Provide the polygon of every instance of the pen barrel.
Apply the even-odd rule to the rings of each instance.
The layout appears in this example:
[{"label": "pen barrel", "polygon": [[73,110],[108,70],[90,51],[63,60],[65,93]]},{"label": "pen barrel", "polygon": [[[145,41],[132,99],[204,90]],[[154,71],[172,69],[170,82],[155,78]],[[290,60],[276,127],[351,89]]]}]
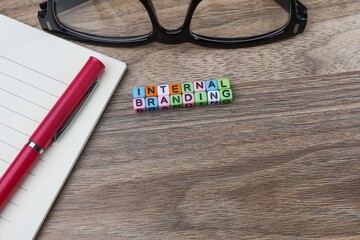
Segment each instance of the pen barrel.
[{"label": "pen barrel", "polygon": [[40,147],[45,150],[49,145],[52,141],[54,136],[63,126],[72,114],[75,112],[79,105],[87,94],[90,87],[95,81],[102,73],[105,67],[104,64],[94,57],[90,57],[83,67],[58,100],[32,135],[29,140],[35,143]]},{"label": "pen barrel", "polygon": [[11,195],[16,191],[17,187],[25,177],[31,169],[40,155],[40,153],[27,145],[25,145],[7,169],[3,175],[0,180],[0,211],[4,207]]}]

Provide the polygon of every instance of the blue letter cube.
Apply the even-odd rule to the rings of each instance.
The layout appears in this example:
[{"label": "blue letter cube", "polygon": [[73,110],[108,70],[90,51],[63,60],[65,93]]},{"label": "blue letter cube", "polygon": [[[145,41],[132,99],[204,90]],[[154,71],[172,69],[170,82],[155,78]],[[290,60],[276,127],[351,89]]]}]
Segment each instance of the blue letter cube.
[{"label": "blue letter cube", "polygon": [[217,80],[207,80],[206,82],[205,80],[206,86],[206,91],[217,91],[218,89],[218,84]]},{"label": "blue letter cube", "polygon": [[133,90],[133,98],[145,98],[145,87],[134,87]]},{"label": "blue letter cube", "polygon": [[159,108],[158,101],[158,97],[148,97],[144,100],[146,100],[146,109],[147,111],[158,110]]}]

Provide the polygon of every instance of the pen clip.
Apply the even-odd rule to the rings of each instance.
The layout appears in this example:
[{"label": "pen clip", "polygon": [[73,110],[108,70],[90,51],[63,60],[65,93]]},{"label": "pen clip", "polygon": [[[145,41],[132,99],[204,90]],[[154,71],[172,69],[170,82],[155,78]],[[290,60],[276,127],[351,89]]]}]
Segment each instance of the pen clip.
[{"label": "pen clip", "polygon": [[97,86],[99,82],[99,76],[96,81],[91,85],[86,94],[84,98],[75,111],[71,115],[68,119],[63,125],[60,129],[54,136],[52,140],[53,140],[53,142],[57,141],[65,131],[67,128],[75,118],[76,116],[92,94],[94,90]]}]

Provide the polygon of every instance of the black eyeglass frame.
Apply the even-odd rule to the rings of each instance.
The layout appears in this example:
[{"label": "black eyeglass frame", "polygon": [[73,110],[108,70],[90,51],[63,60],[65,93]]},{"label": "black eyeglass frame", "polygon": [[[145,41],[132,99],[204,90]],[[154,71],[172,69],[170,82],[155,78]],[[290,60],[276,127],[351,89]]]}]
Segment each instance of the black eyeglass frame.
[{"label": "black eyeglass frame", "polygon": [[[38,13],[38,18],[42,29],[51,33],[83,42],[106,46],[134,46],[156,42],[167,44],[178,44],[188,42],[207,47],[222,48],[232,48],[249,47],[258,45],[271,43],[277,41],[302,33],[305,29],[307,21],[307,8],[298,0],[274,0],[289,13],[289,18],[287,23],[281,28],[272,32],[251,37],[233,38],[228,38],[210,37],[197,34],[191,31],[190,26],[192,17],[197,7],[202,0],[190,0],[186,16],[183,24],[179,28],[172,30],[167,29],[162,26],[158,20],[152,0],[139,0],[145,8],[150,18],[153,29],[150,33],[142,35],[126,37],[113,37],[99,36],[77,31],[65,26],[57,19],[55,11],[55,0],[47,0],[39,5],[41,10]],[[70,0],[68,9],[84,2],[88,0]]]}]

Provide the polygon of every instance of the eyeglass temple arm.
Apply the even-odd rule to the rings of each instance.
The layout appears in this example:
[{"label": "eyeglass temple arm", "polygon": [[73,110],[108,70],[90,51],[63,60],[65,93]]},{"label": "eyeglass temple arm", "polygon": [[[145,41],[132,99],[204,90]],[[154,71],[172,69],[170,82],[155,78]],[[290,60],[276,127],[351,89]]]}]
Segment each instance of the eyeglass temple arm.
[{"label": "eyeglass temple arm", "polygon": [[[62,1],[62,3],[57,6],[56,11],[58,14],[66,11],[67,10],[71,9],[77,6],[89,1],[90,0],[73,0],[69,1]],[[47,9],[47,1],[45,1],[39,4],[41,9],[41,10],[46,11]]]},{"label": "eyeglass temple arm", "polygon": [[[307,13],[307,7],[304,5],[298,0],[296,0],[296,6],[298,15],[306,15]],[[285,11],[290,12],[290,4],[289,0],[273,0],[277,3],[282,7]]]}]

